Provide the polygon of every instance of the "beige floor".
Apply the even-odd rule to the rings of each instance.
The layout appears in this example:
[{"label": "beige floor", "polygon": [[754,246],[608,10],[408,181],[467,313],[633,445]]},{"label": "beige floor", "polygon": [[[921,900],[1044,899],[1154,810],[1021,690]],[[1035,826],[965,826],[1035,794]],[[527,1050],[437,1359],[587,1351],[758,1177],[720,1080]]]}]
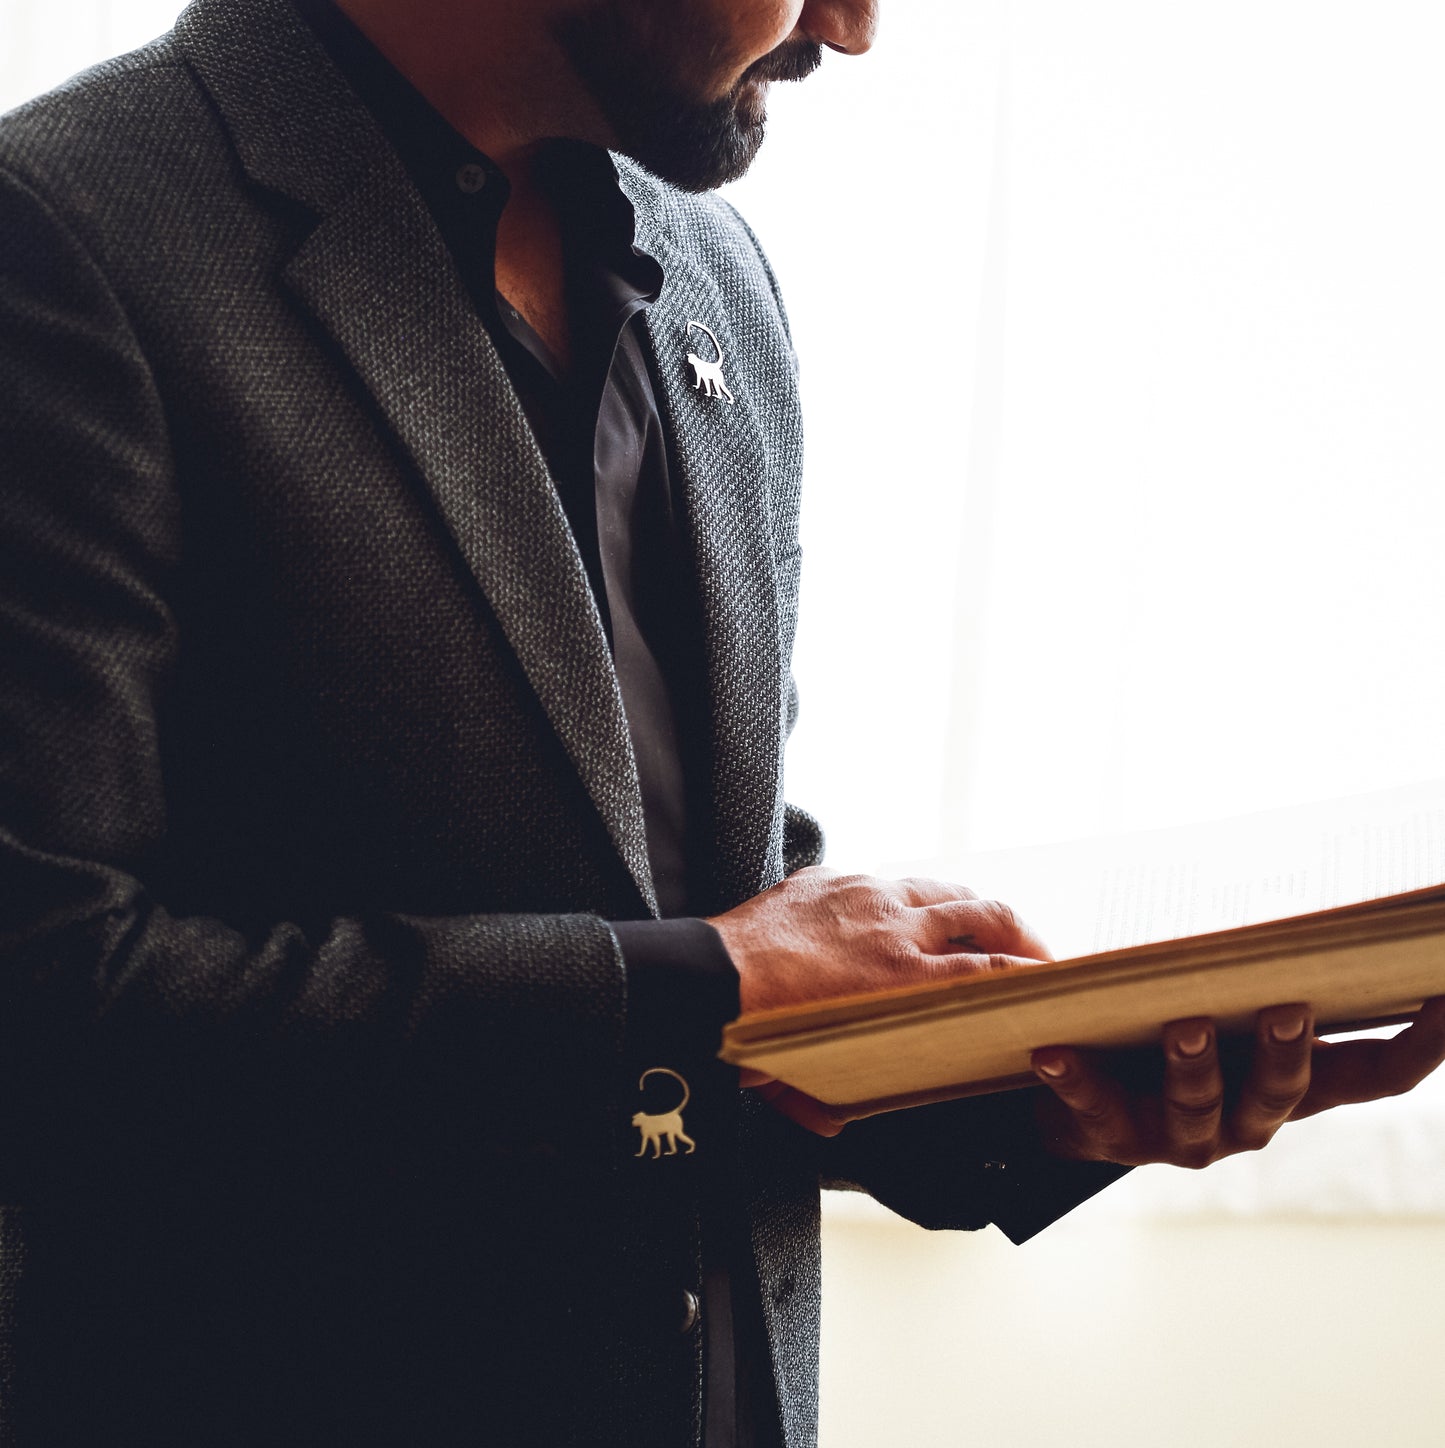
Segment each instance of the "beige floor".
[{"label": "beige floor", "polygon": [[1019,1249],[995,1233],[932,1236],[871,1205],[846,1201],[825,1216],[822,1448],[1105,1448],[1293,1448],[1441,1448],[1445,1443],[1445,1222],[1091,1222],[1085,1209]]}]

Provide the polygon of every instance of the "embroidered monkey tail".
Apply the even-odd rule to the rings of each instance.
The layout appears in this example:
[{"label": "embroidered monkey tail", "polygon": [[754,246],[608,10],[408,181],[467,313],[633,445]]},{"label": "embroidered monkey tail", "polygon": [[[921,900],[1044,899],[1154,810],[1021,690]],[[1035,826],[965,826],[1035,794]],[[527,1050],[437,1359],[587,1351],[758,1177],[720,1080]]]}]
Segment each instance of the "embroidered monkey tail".
[{"label": "embroidered monkey tail", "polygon": [[690,1089],[685,1079],[677,1072],[669,1068],[650,1068],[643,1072],[639,1079],[638,1090],[642,1089],[648,1077],[654,1074],[665,1074],[674,1078],[681,1085],[683,1093],[682,1098],[675,1110],[679,1113],[686,1108],[690,1099]]}]

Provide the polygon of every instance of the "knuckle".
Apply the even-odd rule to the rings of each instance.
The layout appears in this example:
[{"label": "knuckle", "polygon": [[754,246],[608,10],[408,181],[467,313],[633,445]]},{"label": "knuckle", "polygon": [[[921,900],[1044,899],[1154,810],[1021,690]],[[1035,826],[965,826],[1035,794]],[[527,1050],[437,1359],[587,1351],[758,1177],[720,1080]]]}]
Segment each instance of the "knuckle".
[{"label": "knuckle", "polygon": [[1114,1121],[1107,1102],[1095,1093],[1086,1091],[1064,1097],[1080,1125],[1096,1139],[1110,1140],[1119,1135],[1117,1125]]},{"label": "knuckle", "polygon": [[1256,1093],[1256,1099],[1262,1109],[1271,1116],[1283,1120],[1301,1103],[1307,1091],[1304,1086],[1295,1087],[1263,1088]]},{"label": "knuckle", "polygon": [[1136,1163],[1140,1155],[1136,1139],[1130,1131],[1114,1129],[1097,1134],[1095,1138],[1097,1155],[1103,1160],[1124,1164]]},{"label": "knuckle", "polygon": [[834,877],[829,886],[841,896],[840,907],[858,920],[871,922],[875,926],[893,929],[910,911],[896,884],[863,874]]},{"label": "knuckle", "polygon": [[1218,1154],[1214,1141],[1183,1145],[1174,1156],[1174,1164],[1186,1170],[1197,1171],[1209,1166],[1217,1159]]},{"label": "knuckle", "polygon": [[1011,939],[1016,938],[1021,932],[1021,920],[1013,908],[1004,902],[995,900],[985,902],[991,924],[1006,938]]},{"label": "knuckle", "polygon": [[1212,1120],[1220,1115],[1223,1105],[1222,1092],[1217,1090],[1201,1096],[1173,1095],[1167,1098],[1168,1108],[1172,1116],[1182,1121],[1191,1123]]},{"label": "knuckle", "polygon": [[904,978],[926,978],[937,973],[937,962],[919,949],[915,942],[905,936],[891,934],[885,937],[882,947],[883,960],[890,972]]},{"label": "knuckle", "polygon": [[896,883],[904,893],[928,897],[940,896],[947,897],[955,894],[954,887],[940,881],[928,877],[914,876],[900,878]]},{"label": "knuckle", "polygon": [[800,884],[819,884],[835,879],[835,872],[828,867],[821,865],[809,865],[801,868],[779,882],[778,889],[792,882]]},{"label": "knuckle", "polygon": [[913,919],[914,909],[892,892],[874,889],[868,896],[869,908],[873,918],[882,925],[905,936],[911,941],[917,928]]},{"label": "knuckle", "polygon": [[1241,1152],[1258,1152],[1268,1145],[1275,1135],[1274,1129],[1256,1123],[1241,1130],[1236,1135],[1236,1144]]}]

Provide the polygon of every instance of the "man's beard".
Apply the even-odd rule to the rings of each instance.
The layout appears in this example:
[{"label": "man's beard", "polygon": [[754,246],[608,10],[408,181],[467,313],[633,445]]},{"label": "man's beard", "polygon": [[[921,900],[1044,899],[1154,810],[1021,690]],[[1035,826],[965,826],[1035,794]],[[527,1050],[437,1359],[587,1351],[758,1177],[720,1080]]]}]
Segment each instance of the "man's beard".
[{"label": "man's beard", "polygon": [[[771,81],[802,80],[821,64],[821,46],[811,41],[789,41],[753,63],[726,96],[709,101],[690,93],[678,78],[682,66],[676,53],[695,37],[680,34],[676,20],[664,31],[660,23],[640,21],[627,1],[606,0],[568,18],[557,28],[558,39],[614,132],[616,147],[662,179],[691,192],[707,191],[744,175],[765,139],[764,85]],[[690,69],[698,57],[690,54],[683,58]],[[686,12],[687,6],[678,4],[672,15]],[[715,49],[699,38],[698,47]]]}]

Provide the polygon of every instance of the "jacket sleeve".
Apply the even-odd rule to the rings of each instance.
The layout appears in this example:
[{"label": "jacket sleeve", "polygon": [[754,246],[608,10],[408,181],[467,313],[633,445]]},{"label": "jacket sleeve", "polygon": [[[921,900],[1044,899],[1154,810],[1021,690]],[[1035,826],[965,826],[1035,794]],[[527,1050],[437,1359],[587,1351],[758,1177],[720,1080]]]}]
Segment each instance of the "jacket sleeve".
[{"label": "jacket sleeve", "polygon": [[258,928],[170,913],[147,887],[148,866],[167,829],[160,697],[185,645],[167,595],[179,560],[182,523],[164,404],[126,316],[99,269],[45,201],[19,181],[0,175],[0,999],[0,1156],[9,1175],[51,1181],[77,1149],[173,1151],[180,1136],[215,1132],[231,1112],[264,1117],[271,1131],[347,1113],[362,1136],[368,1109],[466,1122],[466,1130],[571,1150],[599,1147],[618,1118],[611,1092],[626,1022],[626,984],[620,948],[604,920],[588,915],[418,917],[391,913]]}]

